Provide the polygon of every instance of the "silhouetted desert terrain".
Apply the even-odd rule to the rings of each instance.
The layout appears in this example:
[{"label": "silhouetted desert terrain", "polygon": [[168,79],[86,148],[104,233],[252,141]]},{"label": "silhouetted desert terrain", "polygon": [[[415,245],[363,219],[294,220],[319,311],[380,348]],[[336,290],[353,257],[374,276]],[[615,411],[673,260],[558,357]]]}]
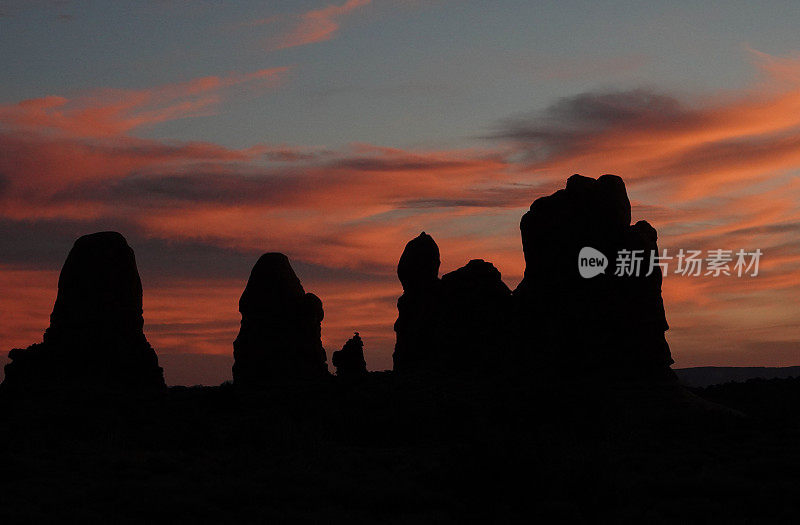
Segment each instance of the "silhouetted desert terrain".
[{"label": "silhouetted desert terrain", "polygon": [[0,400],[0,463],[3,467],[0,513],[5,524],[24,519],[136,522],[148,520],[246,522],[276,520],[298,522],[382,521],[391,523],[526,522],[545,517],[590,521],[605,518],[618,522],[763,522],[787,520],[798,513],[797,483],[800,455],[797,409],[800,404],[800,382],[794,379],[752,382],[687,392],[673,385],[610,385],[590,382],[546,382],[525,371],[514,377],[404,378],[388,373],[371,373],[360,383],[348,384],[332,379],[315,384],[293,383],[248,393],[231,386],[189,388],[175,387],[155,398],[121,398],[89,392],[68,397]]},{"label": "silhouetted desert terrain", "polygon": [[[798,475],[800,471],[800,379],[752,380],[689,390],[672,370],[659,268],[645,275],[599,274],[588,280],[578,274],[575,264],[580,247],[592,246],[610,253],[622,249],[657,250],[657,231],[644,220],[631,225],[630,203],[622,179],[608,175],[595,179],[574,175],[562,190],[535,201],[520,223],[526,264],[525,280],[512,292],[492,263],[479,259],[440,277],[440,251],[433,237],[425,232],[408,242],[397,267],[404,294],[399,298],[393,371],[367,372],[363,340],[357,332],[333,353],[321,345],[322,299],[305,290],[285,254],[267,252],[255,263],[239,302],[241,329],[233,345],[233,381],[206,387],[166,386],[161,364],[143,332],[142,288],[133,251],[119,232],[101,232],[80,237],[64,262],[50,324],[39,343],[10,351],[0,392],[0,519],[4,522],[250,522],[527,523],[538,520],[573,522],[790,522],[800,511]],[[328,354],[337,374],[327,372]]]},{"label": "silhouetted desert terrain", "polygon": [[800,377],[800,367],[796,366],[786,367],[723,367],[705,366],[680,369],[675,370],[677,376],[682,384],[692,387],[704,387],[732,382],[743,382],[753,379],[767,379]]}]

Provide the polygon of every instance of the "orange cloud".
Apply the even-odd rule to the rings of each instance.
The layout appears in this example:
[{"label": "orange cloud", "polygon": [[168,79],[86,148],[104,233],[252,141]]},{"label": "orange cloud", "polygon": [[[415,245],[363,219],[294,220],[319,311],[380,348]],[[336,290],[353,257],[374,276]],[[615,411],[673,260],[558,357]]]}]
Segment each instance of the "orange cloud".
[{"label": "orange cloud", "polygon": [[18,218],[53,217],[89,218],[103,215],[104,203],[79,202],[86,199],[63,199],[57,202],[52,201],[53,196],[60,191],[83,184],[97,185],[140,172],[177,166],[188,163],[245,161],[264,154],[276,154],[267,149],[232,150],[212,143],[159,141],[133,137],[129,134],[138,128],[171,120],[212,113],[228,89],[236,87],[272,87],[281,80],[288,69],[281,67],[219,77],[213,76],[142,90],[101,89],[72,97],[50,96],[0,106],[0,146],[7,154],[0,156],[0,174],[7,183],[0,194],[5,216]]},{"label": "orange cloud", "polygon": [[613,92],[587,93],[563,99],[543,112],[506,120],[496,131],[494,137],[512,145],[512,150],[525,158],[531,169],[543,174],[560,174],[564,172],[620,173],[635,184],[646,182],[684,203],[717,195],[725,190],[724,186],[736,183],[755,187],[766,179],[795,170],[800,164],[800,64],[796,58],[776,58],[760,53],[754,55],[764,76],[754,89],[741,93],[702,98],[690,103],[680,101],[670,96],[643,89]]},{"label": "orange cloud", "polygon": [[276,50],[312,44],[332,39],[341,26],[341,20],[356,10],[371,4],[371,0],[347,0],[344,4],[338,5],[334,4],[321,8],[294,15],[284,17],[280,16],[274,16],[252,22],[247,25],[262,25],[286,21],[290,27],[287,31],[269,40],[268,45],[268,50]]},{"label": "orange cloud", "polygon": [[[140,91],[103,90],[71,97],[48,97],[0,107],[0,226],[10,232],[70,223],[62,237],[105,228],[123,228],[140,257],[145,283],[145,318],[152,343],[169,353],[228,353],[237,328],[236,300],[245,283],[250,264],[264,251],[283,251],[292,258],[307,289],[320,295],[327,311],[322,335],[329,352],[339,348],[354,329],[364,334],[371,368],[389,367],[393,341],[394,303],[400,289],[393,271],[405,243],[424,229],[434,235],[441,248],[444,273],[480,257],[495,263],[512,289],[522,276],[523,263],[518,223],[529,202],[562,186],[574,171],[594,176],[613,171],[627,180],[636,218],[648,219],[658,228],[662,247],[671,249],[763,249],[762,273],[757,279],[664,277],[664,294],[672,330],[669,335],[679,364],[706,364],[719,346],[753,357],[750,344],[765,336],[762,327],[777,319],[781,341],[800,340],[800,334],[785,326],[800,325],[800,312],[783,307],[796,301],[799,281],[800,187],[800,81],[793,76],[793,60],[760,58],[766,78],[754,90],[688,103],[650,91],[586,94],[560,101],[543,113],[502,123],[490,148],[413,151],[359,144],[337,149],[258,144],[238,150],[213,144],[141,139],[131,135],[139,127],[211,112],[232,87],[272,85],[286,73],[282,69],[203,79]],[[36,340],[40,322],[31,322],[32,311],[41,309],[45,326],[54,293],[26,290],[17,274],[38,258],[27,244],[9,261],[12,243],[0,257],[0,279],[11,297],[28,297],[0,330],[0,338],[16,332]],[[188,257],[152,271],[148,265],[167,243]],[[332,21],[365,3],[348,2],[319,16]],[[46,275],[56,275],[61,258],[52,257]],[[229,265],[221,260],[228,252],[241,256]],[[197,271],[190,276],[176,274],[193,265]],[[715,330],[697,330],[698,322]]]},{"label": "orange cloud", "polygon": [[16,104],[0,105],[0,121],[4,128],[10,128],[16,131],[32,131],[38,133],[53,133],[60,136],[91,138],[115,137],[140,127],[177,119],[210,114],[218,103],[223,90],[234,86],[257,83],[264,86],[275,86],[288,70],[288,67],[278,67],[241,74],[232,74],[224,77],[210,76],[144,90],[102,89],[73,98],[50,96],[22,101]]}]

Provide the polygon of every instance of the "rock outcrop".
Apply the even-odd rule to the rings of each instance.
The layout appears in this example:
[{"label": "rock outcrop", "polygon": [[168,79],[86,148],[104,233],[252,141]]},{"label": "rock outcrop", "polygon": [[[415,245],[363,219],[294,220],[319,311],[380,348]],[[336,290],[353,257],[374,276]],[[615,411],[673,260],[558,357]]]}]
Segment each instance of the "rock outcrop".
[{"label": "rock outcrop", "polygon": [[394,371],[406,371],[425,367],[440,353],[441,325],[441,282],[438,276],[440,262],[439,249],[431,236],[423,232],[419,236],[407,243],[399,262],[397,272],[404,290],[397,304],[399,314],[394,326],[396,334],[396,343],[393,358]]},{"label": "rock outcrop", "polygon": [[315,295],[305,292],[287,257],[279,253],[266,253],[258,261],[254,267],[239,302],[239,310],[242,316],[241,329],[234,343],[234,355],[233,376],[235,384],[245,386],[258,386],[289,380],[315,379],[327,375],[326,355],[321,342],[321,324],[324,314],[321,300]]},{"label": "rock outcrop", "polygon": [[502,280],[501,273],[491,263],[476,258],[463,267],[442,276],[443,323],[441,329],[445,351],[444,359],[453,367],[489,371],[505,366],[506,353],[509,342],[508,322],[511,311],[511,291]]},{"label": "rock outcrop", "polygon": [[500,273],[492,264],[481,260],[473,260],[463,267],[438,278],[440,260],[438,247],[432,238],[423,231],[419,236],[408,243],[398,265],[398,274],[405,293],[398,300],[399,315],[394,327],[397,339],[393,357],[395,370],[400,372],[420,370],[453,371],[490,367],[497,362],[499,348],[504,347],[506,318],[510,311],[511,290],[502,282]]},{"label": "rock outcrop", "polygon": [[[655,229],[643,220],[631,225],[631,208],[623,179],[607,174],[597,179],[573,175],[562,190],[536,200],[521,220],[522,242],[526,265],[524,279],[513,293],[517,303],[516,327],[520,352],[535,359],[532,364],[569,371],[579,375],[622,375],[628,377],[672,377],[670,351],[664,335],[668,328],[661,293],[662,274],[656,263],[651,270],[651,253],[657,253],[657,235]],[[580,250],[585,247],[595,248],[608,258],[608,267],[604,272],[590,278],[581,277],[578,268]],[[618,254],[625,250],[641,258],[638,271],[616,272]],[[628,270],[637,270],[632,265],[626,265]]]},{"label": "rock outcrop", "polygon": [[397,269],[397,273],[404,290],[413,292],[421,290],[429,290],[438,280],[439,269],[441,263],[439,249],[432,237],[423,231],[419,236],[408,242],[400,258]]},{"label": "rock outcrop", "polygon": [[343,378],[352,379],[362,377],[367,374],[367,369],[363,349],[364,344],[358,332],[355,332],[354,336],[347,341],[341,350],[333,352],[332,357],[332,363],[336,370],[336,375]]},{"label": "rock outcrop", "polygon": [[133,251],[122,235],[116,232],[100,232],[79,238],[69,253],[59,277],[57,297],[43,341],[24,349],[14,349],[9,354],[10,362],[5,368],[4,388],[28,390],[75,388],[87,389],[104,388],[125,391],[159,390],[165,387],[162,370],[159,366],[156,354],[143,334],[142,286]]},{"label": "rock outcrop", "polygon": [[[477,259],[439,279],[440,254],[435,242],[425,232],[407,244],[397,268],[404,292],[398,301],[397,338],[394,356],[395,370],[516,369],[538,372],[544,377],[591,377],[672,378],[670,350],[663,333],[668,329],[661,294],[661,270],[656,263],[651,267],[651,253],[657,253],[657,231],[644,220],[631,226],[631,208],[623,180],[609,174],[596,179],[574,175],[568,179],[566,188],[536,200],[520,221],[526,267],[523,281],[512,294],[493,265]],[[591,278],[583,278],[578,271],[578,256],[584,246],[592,248],[607,256],[608,268]],[[615,276],[617,253],[627,251],[640,260],[638,276],[625,272]]]}]

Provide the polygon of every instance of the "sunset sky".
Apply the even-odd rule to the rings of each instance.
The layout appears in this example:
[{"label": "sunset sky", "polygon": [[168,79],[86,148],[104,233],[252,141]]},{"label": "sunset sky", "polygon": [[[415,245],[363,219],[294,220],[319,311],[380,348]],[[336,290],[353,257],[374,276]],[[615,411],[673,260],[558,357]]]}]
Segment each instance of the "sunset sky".
[{"label": "sunset sky", "polygon": [[357,329],[363,337],[369,369],[390,369],[399,285],[394,268],[406,242],[425,229],[440,244],[443,274],[479,257],[495,264],[512,290],[524,271],[518,220],[534,199],[561,188],[569,175],[615,173],[626,180],[635,220],[646,219],[658,230],[661,249],[758,249],[764,253],[757,278],[665,276],[663,290],[670,330],[667,335],[677,365],[800,365],[800,2],[574,2],[405,0],[255,1],[0,1],[0,338],[2,353],[40,341],[52,309],[59,269],[77,236],[101,230],[121,231],[135,251],[144,287],[145,333],[159,355],[169,384],[216,383],[230,378],[232,343],[240,325],[237,303],[253,264],[264,251],[287,253],[307,290],[318,295],[324,303],[323,342],[329,357]]}]

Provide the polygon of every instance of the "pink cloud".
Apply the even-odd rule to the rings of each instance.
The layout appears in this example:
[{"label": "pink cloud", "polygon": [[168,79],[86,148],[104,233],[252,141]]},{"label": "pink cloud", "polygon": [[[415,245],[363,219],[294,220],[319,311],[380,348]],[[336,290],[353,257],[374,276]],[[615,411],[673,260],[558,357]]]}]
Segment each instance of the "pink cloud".
[{"label": "pink cloud", "polygon": [[[389,366],[393,337],[394,301],[400,290],[393,271],[406,241],[424,229],[434,235],[442,250],[443,271],[452,270],[479,256],[495,263],[513,288],[524,269],[517,221],[534,198],[558,189],[573,171],[593,176],[612,171],[626,178],[638,218],[650,219],[659,231],[662,248],[760,248],[764,250],[763,275],[753,281],[665,277],[664,293],[672,329],[669,335],[679,363],[703,364],[711,346],[725,345],[755,355],[731,336],[740,327],[757,328],[772,319],[800,326],[800,314],[784,307],[797,301],[800,259],[796,246],[800,219],[800,155],[800,83],[791,75],[793,59],[765,60],[766,80],[752,90],[688,103],[646,91],[586,95],[559,102],[547,113],[505,124],[498,134],[500,141],[489,149],[407,150],[359,144],[337,149],[261,144],[235,150],[215,144],[143,139],[131,135],[142,126],[209,113],[236,86],[273,86],[286,72],[280,68],[199,80],[135,91],[104,90],[68,97],[52,96],[0,107],[0,219],[29,223],[46,219],[129,225],[140,237],[182,243],[202,242],[227,250],[249,253],[284,251],[296,262],[352,272],[370,280],[303,278],[307,289],[319,294],[326,306],[325,343],[329,351],[337,349],[354,329],[365,335],[372,368]],[[247,276],[181,281],[165,276],[163,285],[145,290],[145,316],[153,344],[172,352],[228,353],[238,318],[235,302]],[[45,274],[19,274],[19,268],[0,268],[0,281],[20,303],[0,332],[1,338],[17,332],[33,337],[47,317],[54,292],[43,285],[31,291],[22,282],[52,278],[58,267]],[[349,2],[319,16],[332,21],[365,3]],[[783,327],[776,334],[789,341],[797,332]],[[721,330],[697,330],[698,322]]]},{"label": "pink cloud", "polygon": [[370,4],[372,0],[348,0],[340,5],[335,4],[296,15],[284,17],[271,17],[256,21],[248,25],[260,25],[285,21],[291,27],[283,33],[269,41],[268,46],[269,50],[276,50],[306,45],[332,39],[341,26],[342,19],[359,9]]},{"label": "pink cloud", "polygon": [[102,89],[70,98],[59,96],[49,96],[0,106],[0,124],[17,132],[28,130],[38,133],[50,133],[71,137],[98,138],[122,135],[140,127],[178,119],[212,114],[219,103],[224,90],[239,85],[256,84],[267,87],[275,86],[290,68],[278,67],[241,74],[202,77],[185,82],[140,90]]}]

